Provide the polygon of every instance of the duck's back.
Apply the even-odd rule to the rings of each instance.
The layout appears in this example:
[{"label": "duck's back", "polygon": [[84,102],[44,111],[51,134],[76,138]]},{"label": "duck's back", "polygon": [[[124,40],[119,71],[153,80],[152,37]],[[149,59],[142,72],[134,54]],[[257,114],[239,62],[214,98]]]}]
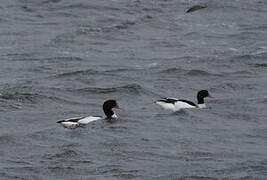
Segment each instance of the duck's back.
[{"label": "duck's back", "polygon": [[88,117],[84,117],[78,120],[78,123],[81,124],[87,124],[94,121],[101,120],[102,118],[103,117],[91,116],[86,116]]}]

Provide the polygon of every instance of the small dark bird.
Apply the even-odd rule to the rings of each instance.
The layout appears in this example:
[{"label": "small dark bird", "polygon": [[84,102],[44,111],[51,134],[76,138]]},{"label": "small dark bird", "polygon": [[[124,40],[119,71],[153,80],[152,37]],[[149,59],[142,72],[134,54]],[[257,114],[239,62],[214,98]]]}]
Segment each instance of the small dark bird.
[{"label": "small dark bird", "polygon": [[203,9],[208,7],[205,5],[195,5],[191,7],[185,12],[187,13],[191,13],[198,10]]}]

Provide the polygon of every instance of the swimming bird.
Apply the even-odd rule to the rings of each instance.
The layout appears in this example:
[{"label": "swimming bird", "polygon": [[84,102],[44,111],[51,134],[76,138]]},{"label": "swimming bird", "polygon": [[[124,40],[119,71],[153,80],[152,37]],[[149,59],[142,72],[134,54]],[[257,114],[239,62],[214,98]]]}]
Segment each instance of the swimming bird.
[{"label": "swimming bird", "polygon": [[197,94],[197,104],[196,104],[193,102],[188,100],[172,98],[164,98],[156,101],[154,102],[160,106],[165,109],[174,111],[178,111],[182,109],[193,108],[205,108],[206,106],[204,102],[204,98],[209,97],[211,97],[208,91],[206,90],[200,90]]},{"label": "swimming bird", "polygon": [[72,129],[75,128],[83,126],[91,122],[103,119],[109,119],[107,120],[113,119],[117,119],[118,117],[113,110],[113,108],[119,109],[119,107],[117,101],[112,99],[108,99],[110,100],[105,101],[103,105],[103,110],[106,117],[95,116],[77,117],[72,118],[58,121],[57,123],[61,124],[63,127]]}]

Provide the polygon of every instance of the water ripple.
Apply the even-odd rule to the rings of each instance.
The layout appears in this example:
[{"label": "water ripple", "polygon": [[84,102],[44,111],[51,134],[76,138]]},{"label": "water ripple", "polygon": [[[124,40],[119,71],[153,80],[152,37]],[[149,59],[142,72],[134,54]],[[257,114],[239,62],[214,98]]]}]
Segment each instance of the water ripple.
[{"label": "water ripple", "polygon": [[151,94],[155,94],[155,93],[147,89],[136,83],[132,84],[128,84],[116,87],[109,87],[105,88],[95,87],[91,87],[80,89],[73,90],[73,91],[78,92],[84,93],[101,94],[107,94],[118,93],[134,95]]}]

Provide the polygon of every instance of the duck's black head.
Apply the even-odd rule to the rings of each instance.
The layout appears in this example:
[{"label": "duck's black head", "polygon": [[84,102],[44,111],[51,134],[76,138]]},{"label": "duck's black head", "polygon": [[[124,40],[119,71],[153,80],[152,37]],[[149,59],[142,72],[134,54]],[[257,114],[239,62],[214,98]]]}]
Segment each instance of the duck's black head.
[{"label": "duck's black head", "polygon": [[204,104],[204,98],[209,97],[210,97],[210,95],[208,91],[206,90],[200,90],[197,94],[197,95],[198,104]]},{"label": "duck's black head", "polygon": [[119,108],[118,104],[117,104],[116,100],[111,99],[106,101],[105,101],[103,105],[103,110],[105,114],[107,117],[107,118],[111,118],[114,113],[112,109],[115,108]]}]

